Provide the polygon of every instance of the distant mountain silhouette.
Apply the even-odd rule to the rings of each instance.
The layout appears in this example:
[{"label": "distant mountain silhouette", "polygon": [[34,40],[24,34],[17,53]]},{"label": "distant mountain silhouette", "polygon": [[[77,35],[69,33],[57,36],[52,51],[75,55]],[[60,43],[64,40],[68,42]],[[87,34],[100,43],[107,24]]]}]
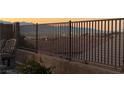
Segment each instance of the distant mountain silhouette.
[{"label": "distant mountain silhouette", "polygon": [[19,22],[21,26],[22,25],[32,25],[34,23],[28,22]]},{"label": "distant mountain silhouette", "polygon": [[7,24],[13,24],[11,22],[7,21],[0,20],[0,23]]},{"label": "distant mountain silhouette", "polygon": [[[22,25],[32,25],[34,23],[28,22],[19,22],[21,26]],[[0,23],[7,24],[12,24],[12,22],[1,20],[0,19]]]}]

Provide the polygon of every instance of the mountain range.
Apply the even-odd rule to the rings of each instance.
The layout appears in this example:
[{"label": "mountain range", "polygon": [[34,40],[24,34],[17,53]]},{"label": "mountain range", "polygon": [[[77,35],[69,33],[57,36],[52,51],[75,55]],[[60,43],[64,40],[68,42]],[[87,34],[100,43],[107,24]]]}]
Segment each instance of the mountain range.
[{"label": "mountain range", "polygon": [[[22,25],[30,25],[34,23],[29,22],[19,22],[21,26]],[[7,24],[12,24],[12,22],[0,20],[0,23]]]}]

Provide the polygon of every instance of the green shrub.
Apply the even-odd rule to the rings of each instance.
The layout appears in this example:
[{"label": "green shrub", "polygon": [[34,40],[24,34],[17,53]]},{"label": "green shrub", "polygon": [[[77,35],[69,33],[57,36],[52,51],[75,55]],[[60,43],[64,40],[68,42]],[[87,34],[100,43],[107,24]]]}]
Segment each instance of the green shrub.
[{"label": "green shrub", "polygon": [[[51,67],[46,67],[44,64],[43,66],[43,62],[40,62],[39,64],[39,62],[35,60],[35,58],[27,60],[22,64],[18,65],[17,67],[19,71],[20,72],[26,74],[51,74],[53,69],[53,67],[49,66]],[[42,61],[41,59],[40,61]],[[40,63],[41,63],[41,64],[40,65]]]}]

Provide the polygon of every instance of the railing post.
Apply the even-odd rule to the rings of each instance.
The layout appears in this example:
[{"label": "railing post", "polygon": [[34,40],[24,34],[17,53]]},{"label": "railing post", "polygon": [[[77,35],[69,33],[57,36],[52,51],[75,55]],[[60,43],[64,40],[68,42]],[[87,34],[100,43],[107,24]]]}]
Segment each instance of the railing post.
[{"label": "railing post", "polygon": [[69,22],[69,61],[71,61],[72,60],[71,55],[72,54],[71,49],[71,44],[72,46],[71,41],[71,19]]},{"label": "railing post", "polygon": [[19,43],[20,31],[20,26],[19,22],[15,22],[17,23],[14,23],[13,28],[13,30],[15,34],[16,41],[17,41],[16,45],[17,49],[19,47]]},{"label": "railing post", "polygon": [[36,23],[36,53],[38,53],[38,23]]}]

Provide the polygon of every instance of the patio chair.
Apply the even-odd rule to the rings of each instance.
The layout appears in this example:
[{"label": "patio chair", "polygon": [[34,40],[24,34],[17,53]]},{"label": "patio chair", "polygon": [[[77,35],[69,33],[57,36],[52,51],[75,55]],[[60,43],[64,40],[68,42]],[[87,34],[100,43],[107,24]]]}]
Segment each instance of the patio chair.
[{"label": "patio chair", "polygon": [[15,59],[15,53],[16,43],[16,39],[9,39],[11,40],[7,40],[5,44],[4,49],[3,47],[0,54],[1,58],[1,59],[3,63],[4,64],[5,64],[5,60],[9,61],[7,63],[7,67],[11,66],[10,65],[10,61],[11,59]]}]

